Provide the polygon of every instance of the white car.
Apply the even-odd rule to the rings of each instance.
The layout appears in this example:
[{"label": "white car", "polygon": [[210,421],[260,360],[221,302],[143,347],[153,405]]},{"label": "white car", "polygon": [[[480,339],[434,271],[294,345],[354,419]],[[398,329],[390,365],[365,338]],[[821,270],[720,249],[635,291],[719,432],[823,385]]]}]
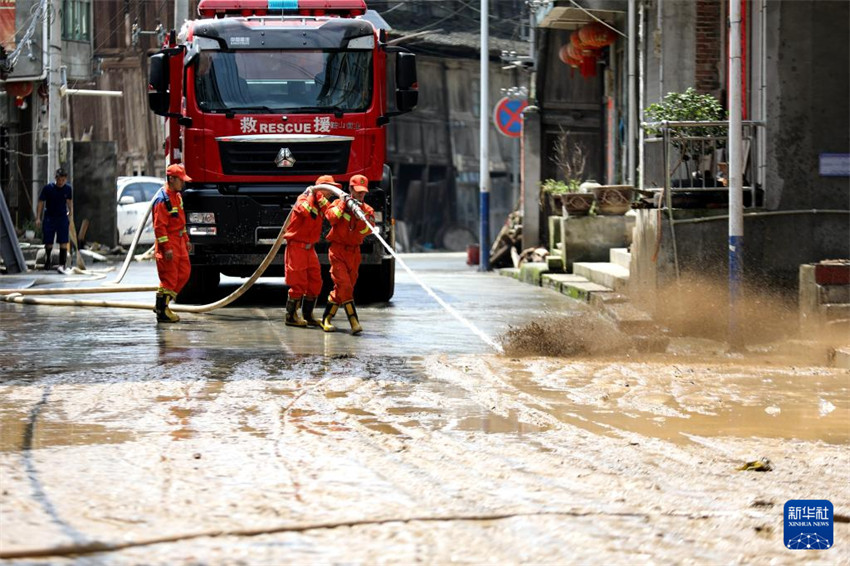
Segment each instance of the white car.
[{"label": "white car", "polygon": [[[117,178],[117,221],[118,245],[129,246],[132,242],[139,222],[146,211],[157,190],[165,184],[164,178],[140,176],[123,176]],[[140,238],[139,245],[152,245],[155,240],[151,214]]]}]

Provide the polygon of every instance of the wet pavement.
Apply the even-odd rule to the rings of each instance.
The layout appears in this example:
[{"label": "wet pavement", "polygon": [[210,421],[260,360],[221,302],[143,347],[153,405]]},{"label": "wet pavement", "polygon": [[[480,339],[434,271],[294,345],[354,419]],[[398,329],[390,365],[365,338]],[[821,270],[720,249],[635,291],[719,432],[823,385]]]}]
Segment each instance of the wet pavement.
[{"label": "wet pavement", "polygon": [[[455,320],[399,269],[393,302],[359,307],[363,336],[284,327],[282,280],[263,281],[233,306],[205,315],[184,314],[180,325],[156,325],[151,311],[0,304],[0,558],[32,564],[206,564],[375,563],[796,562],[847,563],[850,559],[850,378],[849,371],[789,360],[779,348],[748,357],[725,355],[717,345],[674,340],[666,355],[642,356],[627,352],[572,359],[504,357]],[[559,294],[467,267],[461,253],[404,256],[433,291],[491,338],[536,319],[589,315],[584,306]],[[835,547],[827,551],[792,551],[782,548],[782,507],[788,499],[830,499],[836,509]],[[133,264],[126,284],[156,283],[153,264]],[[742,463],[769,457],[773,472],[740,472]],[[109,300],[152,301],[152,293],[133,294]],[[235,289],[238,280],[227,280],[224,291]]]}]

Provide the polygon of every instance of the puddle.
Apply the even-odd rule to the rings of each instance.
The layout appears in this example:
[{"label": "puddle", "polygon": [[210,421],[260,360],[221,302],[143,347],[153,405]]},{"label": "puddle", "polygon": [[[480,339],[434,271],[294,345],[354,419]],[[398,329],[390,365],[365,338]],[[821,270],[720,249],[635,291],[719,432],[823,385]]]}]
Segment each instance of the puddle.
[{"label": "puddle", "polygon": [[[118,444],[132,441],[137,438],[134,432],[94,423],[77,422],[70,425],[65,421],[58,421],[41,415],[36,422],[31,447],[33,449],[40,449],[67,446],[80,446],[104,444]],[[0,452],[18,452],[24,449],[24,441],[30,413],[0,405]]]},{"label": "puddle", "polygon": [[[775,371],[771,368],[755,367],[729,367],[711,374],[712,368],[697,368],[695,378],[683,380],[675,371],[666,375],[653,375],[654,366],[623,368],[622,374],[615,369],[607,373],[593,364],[584,375],[569,372],[554,379],[551,375],[543,378],[545,386],[525,372],[506,372],[509,383],[523,393],[547,401],[544,407],[525,404],[548,413],[562,422],[583,428],[591,432],[612,434],[622,430],[680,443],[690,442],[688,435],[708,437],[721,436],[817,440],[833,444],[850,444],[850,399],[847,376],[826,371],[816,376]],[[553,387],[553,381],[561,381],[560,387]]]},{"label": "puddle", "polygon": [[540,426],[521,421],[515,411],[511,411],[507,416],[503,416],[492,413],[480,416],[463,418],[459,420],[454,428],[465,431],[478,431],[488,433],[507,433],[520,435],[541,432],[551,429],[549,426]]}]

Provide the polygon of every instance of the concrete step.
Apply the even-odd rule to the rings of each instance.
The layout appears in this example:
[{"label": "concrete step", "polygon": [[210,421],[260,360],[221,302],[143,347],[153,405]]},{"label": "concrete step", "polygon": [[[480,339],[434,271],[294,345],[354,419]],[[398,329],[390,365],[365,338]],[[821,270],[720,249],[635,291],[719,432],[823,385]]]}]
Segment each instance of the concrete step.
[{"label": "concrete step", "polygon": [[619,265],[607,262],[578,262],[573,264],[573,273],[584,277],[593,282],[604,286],[616,292],[622,292],[626,291],[629,277],[629,270]]},{"label": "concrete step", "polygon": [[611,291],[607,293],[600,293],[592,295],[590,301],[591,305],[601,310],[608,304],[629,302],[629,296]]},{"label": "concrete step", "polygon": [[603,306],[601,311],[615,322],[620,330],[626,333],[636,335],[640,334],[644,335],[655,334],[658,330],[657,326],[649,315],[636,307],[630,303],[627,302],[623,303],[610,303]]},{"label": "concrete step", "polygon": [[562,292],[564,285],[571,283],[579,283],[588,282],[586,278],[572,274],[556,273],[550,273],[543,274],[541,284],[543,287],[550,288],[559,292]]},{"label": "concrete step", "polygon": [[616,265],[623,267],[628,270],[630,266],[631,255],[628,248],[611,248],[609,251],[610,262]]},{"label": "concrete step", "polygon": [[838,368],[850,369],[850,346],[842,348],[838,348],[829,354],[831,365]]},{"label": "concrete step", "polygon": [[573,274],[557,274],[549,273],[542,276],[542,286],[555,290],[572,298],[589,302],[593,296],[614,294],[611,289],[592,282],[581,276]]},{"label": "concrete step", "polygon": [[818,293],[818,304],[835,303],[839,304],[844,303],[850,303],[850,285],[820,285],[817,287]]},{"label": "concrete step", "polygon": [[819,310],[825,321],[850,320],[850,303],[828,303],[819,305]]},{"label": "concrete step", "polygon": [[520,269],[511,267],[509,268],[500,268],[497,273],[501,276],[512,277],[510,278],[519,279],[520,277]]},{"label": "concrete step", "polygon": [[519,277],[520,281],[540,286],[542,282],[542,275],[548,272],[549,269],[547,263],[539,262],[528,262],[521,265]]}]

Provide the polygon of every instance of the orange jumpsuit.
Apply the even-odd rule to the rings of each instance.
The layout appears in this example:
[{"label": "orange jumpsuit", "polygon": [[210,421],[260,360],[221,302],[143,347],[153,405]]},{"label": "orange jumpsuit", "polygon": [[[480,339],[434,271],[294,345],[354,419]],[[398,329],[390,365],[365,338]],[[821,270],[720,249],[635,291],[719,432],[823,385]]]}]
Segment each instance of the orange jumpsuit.
[{"label": "orange jumpsuit", "polygon": [[305,296],[317,297],[321,291],[322,284],[320,264],[314,248],[321,236],[323,216],[330,203],[319,191],[311,194],[306,193],[299,196],[292,211],[289,224],[284,235],[286,241],[285,256],[285,277],[289,289],[288,296],[292,299],[299,299]]},{"label": "orange jumpsuit", "polygon": [[[331,229],[327,237],[330,244],[329,250],[330,272],[334,287],[329,296],[329,301],[340,304],[353,300],[353,291],[357,280],[361,258],[360,245],[364,239],[370,232],[369,227],[346,208],[345,199],[340,198],[326,211],[325,215],[331,225]],[[361,201],[359,205],[370,223],[374,225],[374,209]]]},{"label": "orange jumpsuit", "polygon": [[[160,280],[158,292],[164,293],[176,297],[188,281],[191,270],[191,266],[188,253],[188,244],[189,240],[186,228],[186,222],[181,193],[172,190],[167,184],[157,192],[153,206],[153,219],[154,233],[156,238],[155,253],[156,265]],[[167,260],[164,255],[165,250],[172,250],[173,256],[171,260]]]}]

